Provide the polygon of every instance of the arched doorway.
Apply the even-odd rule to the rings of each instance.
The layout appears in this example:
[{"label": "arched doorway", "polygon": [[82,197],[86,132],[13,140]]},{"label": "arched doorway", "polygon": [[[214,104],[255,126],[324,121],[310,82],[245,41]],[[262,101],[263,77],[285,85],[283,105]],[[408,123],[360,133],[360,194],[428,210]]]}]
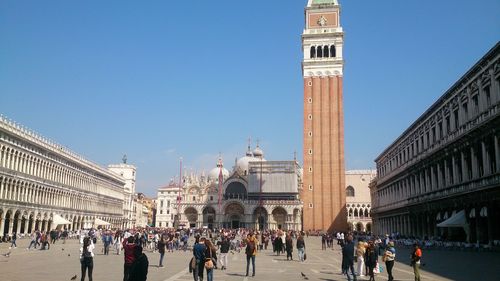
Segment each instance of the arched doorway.
[{"label": "arched doorway", "polygon": [[372,233],[371,232],[371,223],[367,223],[366,228],[366,232]]},{"label": "arched doorway", "polygon": [[197,220],[198,216],[198,212],[195,208],[191,207],[189,207],[184,211],[184,215],[185,215],[189,223],[189,227],[191,228],[196,227]]},{"label": "arched doorway", "polygon": [[363,231],[363,224],[360,222],[359,221],[356,225],[356,231],[361,232]]},{"label": "arched doorway", "polygon": [[213,229],[214,227],[215,220],[216,216],[216,212],[214,208],[210,206],[207,206],[207,207],[203,209],[203,225],[208,227],[209,229]]},{"label": "arched doorway", "polygon": [[244,209],[242,205],[238,203],[234,202],[229,204],[228,204],[225,209],[226,221],[225,226],[234,229],[242,227],[245,227],[243,220],[244,214]]},{"label": "arched doorway", "polygon": [[268,228],[268,215],[267,210],[263,207],[260,206],[260,207],[255,208],[253,215],[253,221],[255,222],[256,226],[257,229],[262,231]]},{"label": "arched doorway", "polygon": [[2,237],[5,239],[9,232],[9,227],[11,220],[12,222],[13,216],[11,209],[6,212],[5,219],[4,228],[3,230]]},{"label": "arched doorway", "polygon": [[276,207],[272,212],[273,218],[276,224],[277,229],[281,229],[285,227],[287,214],[286,210],[281,207]]}]

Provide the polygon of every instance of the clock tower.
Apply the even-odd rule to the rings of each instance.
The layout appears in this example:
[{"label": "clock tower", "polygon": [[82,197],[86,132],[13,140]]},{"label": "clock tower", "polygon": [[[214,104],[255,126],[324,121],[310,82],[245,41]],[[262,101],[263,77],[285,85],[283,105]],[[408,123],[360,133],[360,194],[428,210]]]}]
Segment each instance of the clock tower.
[{"label": "clock tower", "polygon": [[342,94],[343,70],[343,30],[340,24],[340,8],[338,0],[309,0],[305,9],[305,26],[302,36],[303,59],[302,66],[304,86],[303,169],[303,188],[301,196],[303,203],[303,230],[326,230],[347,231],[347,223],[345,185],[344,141],[343,98]]}]

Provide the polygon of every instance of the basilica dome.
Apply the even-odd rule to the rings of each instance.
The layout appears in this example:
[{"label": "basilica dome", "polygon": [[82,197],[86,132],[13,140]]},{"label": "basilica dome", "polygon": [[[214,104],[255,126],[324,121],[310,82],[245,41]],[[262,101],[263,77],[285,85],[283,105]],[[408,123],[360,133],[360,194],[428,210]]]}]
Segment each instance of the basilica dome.
[{"label": "basilica dome", "polygon": [[[214,167],[216,168],[211,169],[209,173],[208,174],[208,179],[211,180],[218,180],[220,171],[220,168],[218,167]],[[223,168],[222,169],[222,174],[224,179],[229,177],[229,172],[227,169]]]},{"label": "basilica dome", "polygon": [[[245,175],[248,174],[249,161],[250,162],[256,162],[261,161],[261,158],[259,158],[251,156],[245,156],[237,160],[236,167],[238,170],[242,171]],[[262,161],[266,161],[263,157],[262,160]]]}]

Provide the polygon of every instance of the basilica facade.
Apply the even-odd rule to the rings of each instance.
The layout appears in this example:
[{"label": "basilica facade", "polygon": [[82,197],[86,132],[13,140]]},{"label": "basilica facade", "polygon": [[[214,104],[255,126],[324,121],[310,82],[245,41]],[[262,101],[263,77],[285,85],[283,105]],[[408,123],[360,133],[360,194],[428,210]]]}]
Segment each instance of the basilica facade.
[{"label": "basilica facade", "polygon": [[302,203],[299,198],[299,193],[302,186],[302,170],[299,166],[297,161],[267,161],[259,145],[252,151],[249,146],[245,156],[238,159],[231,171],[225,168],[221,158],[217,161],[217,165],[207,174],[196,175],[192,174],[184,174],[180,182],[173,181],[168,185],[158,189],[156,225],[160,227],[165,227],[228,228],[236,228],[243,227],[255,229],[279,229],[300,230],[302,225]]}]

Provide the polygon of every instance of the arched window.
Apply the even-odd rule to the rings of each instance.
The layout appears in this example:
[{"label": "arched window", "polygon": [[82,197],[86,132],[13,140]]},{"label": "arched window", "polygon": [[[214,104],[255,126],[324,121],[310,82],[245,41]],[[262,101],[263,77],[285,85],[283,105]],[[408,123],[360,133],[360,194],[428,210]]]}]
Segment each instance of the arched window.
[{"label": "arched window", "polygon": [[330,57],[336,57],[336,49],[334,45],[330,46]]},{"label": "arched window", "polygon": [[310,58],[315,58],[316,56],[316,48],[317,47],[313,46],[310,48]]},{"label": "arched window", "polygon": [[354,197],[355,195],[355,191],[353,187],[352,186],[348,186],[346,189],[346,196],[349,197]]},{"label": "arched window", "polygon": [[354,212],[354,217],[357,218],[359,214],[358,211],[358,209],[355,209]]},{"label": "arched window", "polygon": [[323,56],[322,48],[320,47],[318,47],[317,50],[317,58],[322,58]]},{"label": "arched window", "polygon": [[323,53],[325,58],[328,58],[329,56],[329,48],[328,46],[324,46],[323,49]]}]

